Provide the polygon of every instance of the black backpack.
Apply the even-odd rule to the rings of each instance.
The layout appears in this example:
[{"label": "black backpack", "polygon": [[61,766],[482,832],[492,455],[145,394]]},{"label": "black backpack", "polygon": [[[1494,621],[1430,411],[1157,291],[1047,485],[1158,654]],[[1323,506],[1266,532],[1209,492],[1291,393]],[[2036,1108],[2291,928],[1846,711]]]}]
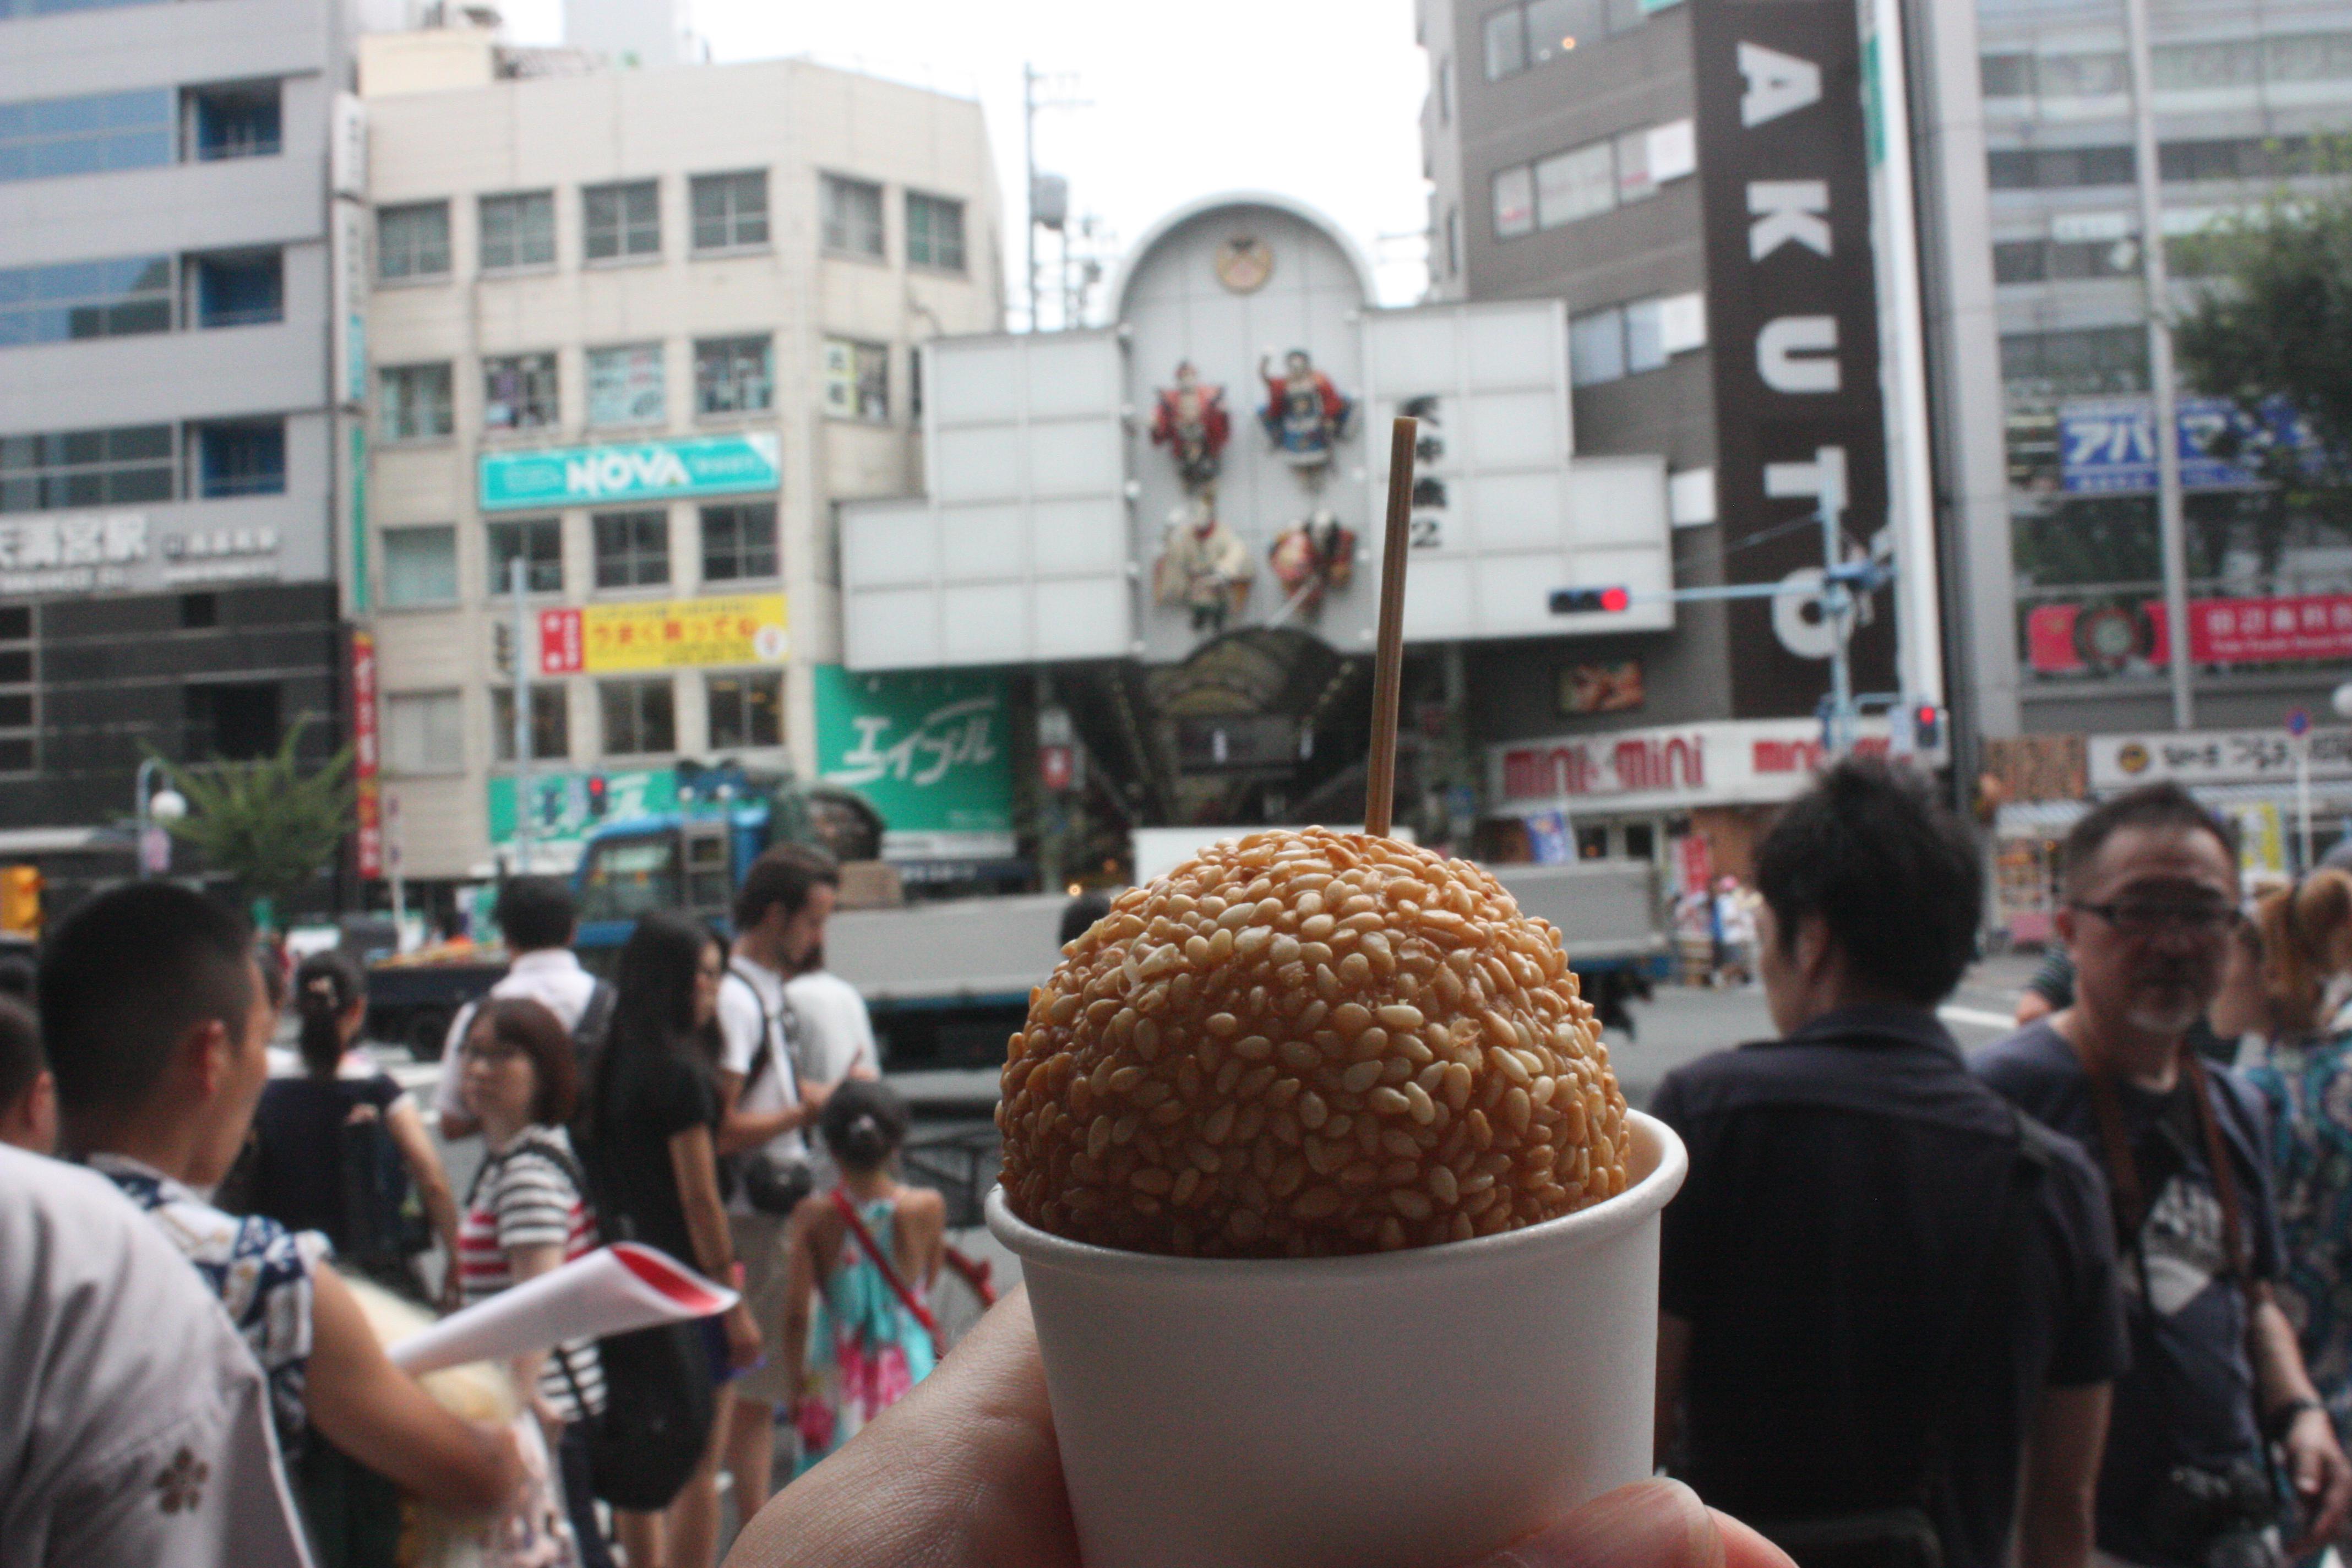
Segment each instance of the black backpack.
[{"label": "black backpack", "polygon": [[337,1142],[346,1236],[339,1239],[338,1254],[370,1273],[401,1269],[408,1260],[429,1249],[435,1241],[429,1219],[398,1145],[380,1115],[345,1121],[338,1131]]}]

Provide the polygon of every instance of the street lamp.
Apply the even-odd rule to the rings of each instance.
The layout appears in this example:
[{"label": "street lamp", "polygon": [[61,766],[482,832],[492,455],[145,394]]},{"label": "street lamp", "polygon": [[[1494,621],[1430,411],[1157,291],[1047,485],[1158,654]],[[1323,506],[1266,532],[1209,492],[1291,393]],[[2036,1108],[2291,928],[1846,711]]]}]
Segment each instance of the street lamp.
[{"label": "street lamp", "polygon": [[[133,782],[138,840],[136,847],[138,876],[142,879],[150,874],[149,841],[151,833],[161,831],[163,826],[184,818],[189,808],[185,798],[167,783],[158,791],[153,782],[165,764],[152,757],[142,761]],[[167,869],[168,860],[155,869]]]},{"label": "street lamp", "polygon": [[2352,720],[2352,680],[2336,686],[2332,694],[2331,704],[2337,716]]}]

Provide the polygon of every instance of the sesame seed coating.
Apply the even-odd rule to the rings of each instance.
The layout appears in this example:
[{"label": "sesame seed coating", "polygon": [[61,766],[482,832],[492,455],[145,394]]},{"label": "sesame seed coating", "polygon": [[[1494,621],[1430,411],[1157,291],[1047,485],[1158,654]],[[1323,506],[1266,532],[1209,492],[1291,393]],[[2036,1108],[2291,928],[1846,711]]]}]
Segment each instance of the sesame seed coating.
[{"label": "sesame seed coating", "polygon": [[1509,1230],[1568,1214],[1624,1190],[1625,1106],[1594,1019],[1549,923],[1525,916],[1488,871],[1399,841],[1317,828],[1270,830],[1213,847],[1149,886],[1127,890],[1102,921],[1069,944],[1009,1045],[997,1119],[1004,1141],[1003,1181],[1012,1209],[1030,1224],[1072,1239],[1126,1249],[1191,1256],[1312,1257],[1430,1245]]}]

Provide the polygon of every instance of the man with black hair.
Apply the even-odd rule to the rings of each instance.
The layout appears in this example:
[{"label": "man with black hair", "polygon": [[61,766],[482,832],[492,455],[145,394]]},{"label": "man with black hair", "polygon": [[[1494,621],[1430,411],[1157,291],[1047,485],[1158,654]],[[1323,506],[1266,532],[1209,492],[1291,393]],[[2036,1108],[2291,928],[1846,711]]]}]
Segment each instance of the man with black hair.
[{"label": "man with black hair", "polygon": [[2015,1531],[2019,1568],[2081,1568],[2090,1553],[2089,1489],[2124,1350],[2102,1184],[2080,1151],[2023,1119],[1972,1077],[1934,1012],[1970,963],[1984,889],[1972,834],[1930,797],[1924,779],[1870,762],[1844,762],[1784,810],[1759,851],[1756,961],[1779,1038],[1710,1057],[1668,1075],[1651,1109],[1685,1140],[1691,1173],[1664,1220],[1658,1383],[1659,1453],[1710,1502],[1755,1521],[1802,1560],[1841,1539],[1867,1542],[1866,1562],[1919,1562],[1933,1551],[1948,1568],[1998,1568]]},{"label": "man with black hair", "polygon": [[[2284,1264],[2256,1091],[2228,1068],[2205,1062],[2183,1042],[2214,999],[2241,914],[2235,846],[2227,829],[2178,785],[2159,783],[2105,802],[2078,819],[2064,840],[2056,932],[2076,967],[2074,1003],[1982,1052],[1974,1065],[1983,1080],[2031,1114],[2081,1142],[2105,1172],[2130,1337],[2131,1369],[2116,1383],[2112,1431],[2097,1487],[2097,1546],[2113,1559],[2168,1568],[2279,1563],[2334,1541],[2352,1507],[2352,1471],[2299,1355],[2296,1335],[2271,1292]],[[2276,1444],[2301,1511],[2293,1545],[2284,1544],[2269,1447]]]},{"label": "man with black hair", "polygon": [[0,1142],[39,1154],[50,1154],[56,1146],[57,1110],[55,1081],[46,1061],[37,1019],[28,1006],[10,996],[0,995]]},{"label": "man with black hair", "polygon": [[[514,877],[503,884],[492,914],[510,955],[508,973],[490,987],[489,997],[534,1000],[548,1007],[581,1044],[597,1044],[612,1010],[613,990],[586,971],[570,947],[576,932],[576,905],[562,880],[546,877]],[[458,1055],[479,1004],[469,1004],[458,1012],[446,1037],[443,1057],[444,1070],[435,1089],[434,1106],[442,1136],[449,1141],[472,1136],[479,1127],[465,1108],[459,1090]]]},{"label": "man with black hair", "polygon": [[327,1261],[328,1243],[315,1232],[293,1233],[264,1216],[229,1216],[198,1195],[221,1180],[242,1144],[268,1073],[266,1047],[274,1021],[243,920],[197,893],[168,882],[122,884],[79,905],[45,943],[38,978],[39,1013],[56,1080],[67,1148],[110,1180],[181,1249],[216,1298],[267,1377],[278,1436],[290,1464],[298,1462],[311,1429],[352,1458],[419,1496],[467,1512],[503,1507],[522,1476],[511,1433],[459,1421],[388,1360],[352,1292]]}]

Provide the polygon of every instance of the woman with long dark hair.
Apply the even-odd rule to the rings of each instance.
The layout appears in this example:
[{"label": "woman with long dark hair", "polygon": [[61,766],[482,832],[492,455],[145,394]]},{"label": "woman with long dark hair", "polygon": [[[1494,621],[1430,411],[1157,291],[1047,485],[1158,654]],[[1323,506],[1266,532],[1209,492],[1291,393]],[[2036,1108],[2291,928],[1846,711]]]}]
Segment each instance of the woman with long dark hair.
[{"label": "woman with long dark hair", "polygon": [[[663,912],[641,918],[621,954],[614,979],[617,994],[607,1042],[594,1076],[588,1120],[608,1204],[607,1237],[634,1239],[669,1253],[723,1283],[736,1283],[737,1270],[722,1200],[714,1138],[722,1112],[716,1078],[715,1016],[726,954],[709,928],[684,914]],[[719,1383],[710,1440],[698,1466],[669,1507],[661,1513],[623,1512],[619,1531],[630,1563],[657,1568],[708,1568],[715,1558],[719,1521],[716,1468],[730,1402],[725,1382],[761,1356],[760,1335],[747,1306],[740,1305],[711,1324],[704,1345],[710,1375]]]},{"label": "woman with long dark hair", "polygon": [[296,971],[290,1000],[299,1020],[300,1074],[269,1081],[257,1108],[251,1209],[295,1230],[320,1230],[335,1247],[338,1263],[420,1301],[426,1300],[415,1260],[436,1237],[446,1258],[456,1258],[457,1217],[450,1184],[413,1097],[352,1047],[363,1026],[367,1005],[364,975],[353,960],[331,950],[307,957]]}]

